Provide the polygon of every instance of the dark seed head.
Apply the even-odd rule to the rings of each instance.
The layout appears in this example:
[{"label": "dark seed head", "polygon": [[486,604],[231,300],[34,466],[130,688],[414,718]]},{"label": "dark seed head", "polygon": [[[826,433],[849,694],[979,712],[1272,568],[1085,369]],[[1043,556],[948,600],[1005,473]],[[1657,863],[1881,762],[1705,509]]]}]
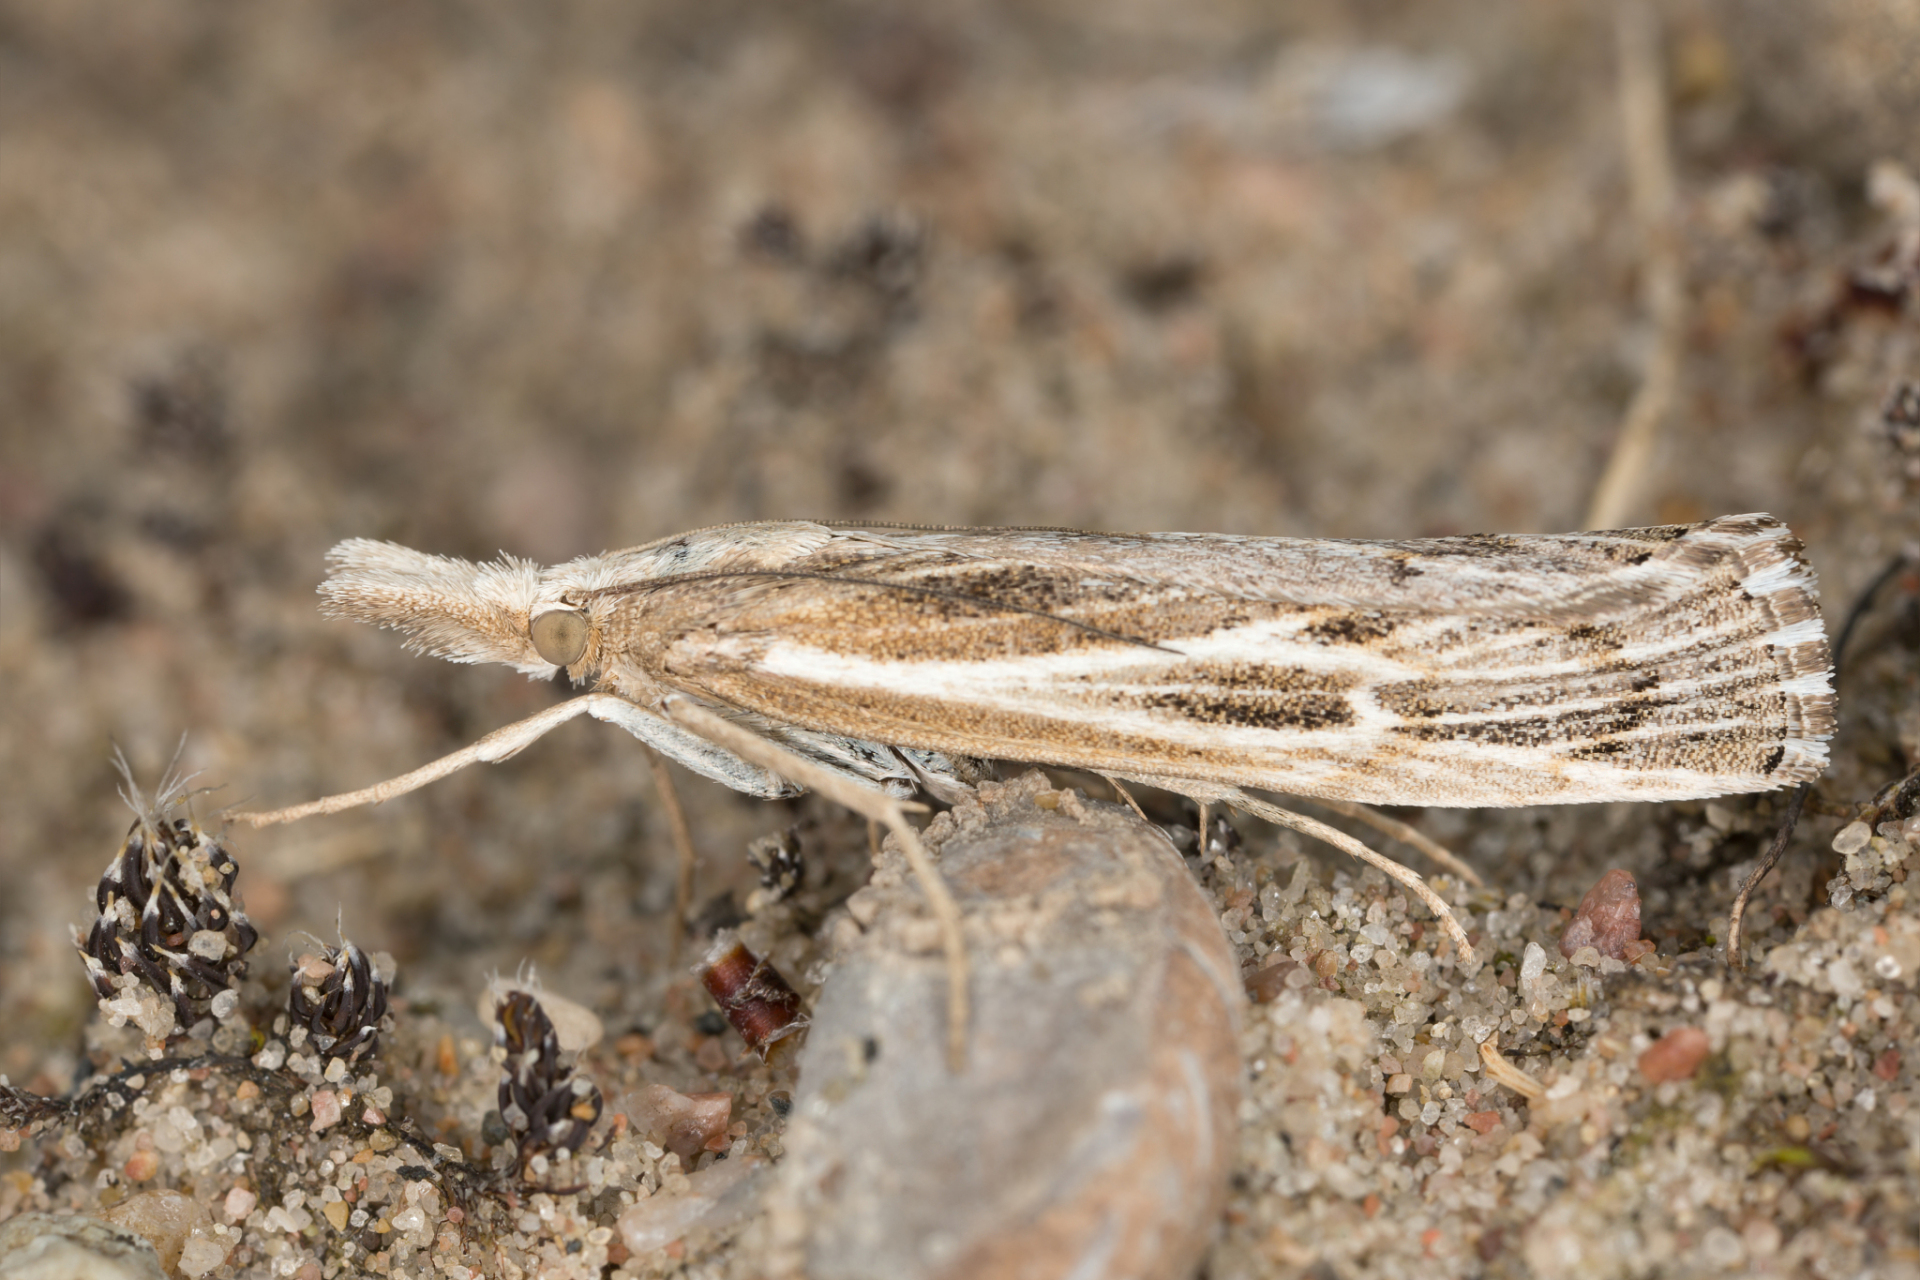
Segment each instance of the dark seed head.
[{"label": "dark seed head", "polygon": [[533,1157],[560,1150],[575,1151],[581,1147],[602,1112],[602,1093],[588,1080],[574,1076],[570,1065],[563,1064],[557,1034],[549,1017],[531,994],[519,990],[508,992],[496,1007],[496,1042],[507,1052],[498,1093],[499,1115],[517,1143],[516,1170],[524,1171]]},{"label": "dark seed head", "polygon": [[188,779],[170,773],[149,802],[139,793],[123,760],[119,763],[127,784],[122,794],[137,815],[120,849],[99,880],[95,898],[98,916],[83,941],[75,940],[95,991],[103,999],[115,996],[122,975],[135,974],[140,983],[174,1001],[178,1023],[189,1026],[207,1013],[214,996],[236,986],[246,970],[245,956],[259,937],[232,894],[239,867],[227,848],[190,816],[172,816],[186,804]]},{"label": "dark seed head", "polygon": [[288,1009],[293,1022],[306,1027],[317,1049],[325,1056],[355,1062],[375,1051],[381,1023],[388,1010],[388,988],[359,947],[343,939],[339,948],[324,947],[321,954],[307,954],[292,963],[293,980]]}]

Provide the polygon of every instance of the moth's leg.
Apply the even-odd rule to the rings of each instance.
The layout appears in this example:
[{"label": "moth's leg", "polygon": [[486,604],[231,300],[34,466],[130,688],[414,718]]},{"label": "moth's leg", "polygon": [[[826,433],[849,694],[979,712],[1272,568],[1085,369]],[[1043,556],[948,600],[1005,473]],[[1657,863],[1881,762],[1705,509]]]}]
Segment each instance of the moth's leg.
[{"label": "moth's leg", "polygon": [[668,819],[677,854],[674,908],[674,926],[669,949],[670,963],[677,963],[691,912],[694,878],[698,858],[690,827],[676,790],[671,772],[661,754],[650,746],[643,745],[657,795]]},{"label": "moth's leg", "polygon": [[683,727],[622,697],[610,697],[591,710],[594,717],[619,726],[663,755],[694,772],[738,791],[764,800],[798,795],[799,789],[781,777],[707,739],[691,733]]},{"label": "moth's leg", "polygon": [[264,813],[232,813],[230,817],[256,827],[277,824],[381,802],[405,794],[476,763],[495,763],[509,758],[561,724],[583,714],[621,727],[649,746],[694,771],[744,793],[763,798],[776,798],[795,793],[781,778],[701,738],[615,694],[594,691],[488,733],[469,746],[412,771],[370,787]]},{"label": "moth's leg", "polygon": [[969,1009],[969,971],[961,914],[955,900],[905,815],[908,810],[924,811],[924,806],[895,798],[843,774],[816,763],[728,721],[682,697],[670,697],[664,708],[676,723],[751,762],[809,788],[871,820],[885,825],[894,835],[918,881],[941,932],[948,974],[948,1057],[950,1069],[957,1073],[964,1068]]},{"label": "moth's leg", "polygon": [[631,706],[613,695],[594,693],[573,699],[491,732],[466,747],[412,771],[362,789],[272,811],[255,813],[243,812],[229,814],[232,819],[257,828],[379,803],[403,795],[474,764],[496,762],[507,759],[560,725],[580,715],[596,713],[602,701]]},{"label": "moth's leg", "polygon": [[899,749],[896,753],[912,772],[921,788],[945,804],[954,805],[974,795],[976,785],[960,779],[952,769],[942,770],[932,767],[939,759],[937,753]]},{"label": "moth's leg", "polygon": [[919,775],[898,751],[885,744],[849,736],[802,730],[762,720],[749,725],[758,734],[824,766],[898,795],[912,795],[920,786]]},{"label": "moth's leg", "polygon": [[1101,776],[1113,789],[1117,797],[1127,805],[1141,821],[1153,825],[1133,795],[1123,786],[1119,780],[1111,776],[1102,774]]},{"label": "moth's leg", "polygon": [[1311,802],[1320,807],[1361,822],[1392,838],[1419,850],[1442,868],[1476,887],[1481,887],[1484,882],[1477,872],[1452,852],[1409,825],[1363,804],[1312,797]]},{"label": "moth's leg", "polygon": [[1361,842],[1326,824],[1249,796],[1235,788],[1221,788],[1210,796],[1271,822],[1316,838],[1374,866],[1412,891],[1435,915],[1456,946],[1461,963],[1470,969],[1473,965],[1473,949],[1464,930],[1446,902],[1413,870],[1373,850]]}]

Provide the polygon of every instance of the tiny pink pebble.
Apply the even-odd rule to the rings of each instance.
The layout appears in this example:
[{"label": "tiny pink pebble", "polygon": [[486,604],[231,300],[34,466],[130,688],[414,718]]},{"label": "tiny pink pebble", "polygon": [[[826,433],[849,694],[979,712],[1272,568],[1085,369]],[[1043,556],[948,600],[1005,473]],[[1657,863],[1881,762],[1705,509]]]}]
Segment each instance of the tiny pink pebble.
[{"label": "tiny pink pebble", "polygon": [[1592,946],[1602,955],[1618,960],[1626,958],[1630,947],[1640,940],[1640,900],[1635,881],[1629,872],[1616,868],[1606,872],[1583,897],[1559,944],[1562,955],[1572,957],[1582,946]]},{"label": "tiny pink pebble", "polygon": [[1690,1079],[1711,1051],[1707,1033],[1695,1027],[1684,1026],[1670,1030],[1640,1056],[1638,1064],[1642,1076],[1652,1084]]}]

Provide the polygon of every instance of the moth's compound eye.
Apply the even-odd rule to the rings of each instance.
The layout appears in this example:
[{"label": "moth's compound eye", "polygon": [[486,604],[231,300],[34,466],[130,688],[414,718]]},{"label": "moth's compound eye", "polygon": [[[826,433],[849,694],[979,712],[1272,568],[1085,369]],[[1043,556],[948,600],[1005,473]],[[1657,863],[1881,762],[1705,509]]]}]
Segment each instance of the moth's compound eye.
[{"label": "moth's compound eye", "polygon": [[541,659],[560,666],[569,666],[579,659],[587,646],[589,627],[585,614],[569,610],[555,610],[539,615],[530,625],[530,638]]}]

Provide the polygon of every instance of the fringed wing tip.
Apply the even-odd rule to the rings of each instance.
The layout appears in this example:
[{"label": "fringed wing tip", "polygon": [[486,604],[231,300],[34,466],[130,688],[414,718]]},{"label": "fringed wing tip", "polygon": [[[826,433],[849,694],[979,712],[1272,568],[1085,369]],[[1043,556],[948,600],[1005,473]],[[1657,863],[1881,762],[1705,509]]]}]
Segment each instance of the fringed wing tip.
[{"label": "fringed wing tip", "polygon": [[1770,774],[1777,786],[1811,780],[1825,769],[1828,758],[1826,743],[1835,732],[1836,718],[1832,652],[1820,607],[1817,575],[1803,554],[1804,546],[1785,524],[1764,512],[1716,519],[1701,527],[1714,542],[1724,538],[1723,553],[1734,555],[1740,567],[1739,590],[1765,613],[1771,630],[1758,641],[1775,655],[1787,720],[1781,760]]}]

